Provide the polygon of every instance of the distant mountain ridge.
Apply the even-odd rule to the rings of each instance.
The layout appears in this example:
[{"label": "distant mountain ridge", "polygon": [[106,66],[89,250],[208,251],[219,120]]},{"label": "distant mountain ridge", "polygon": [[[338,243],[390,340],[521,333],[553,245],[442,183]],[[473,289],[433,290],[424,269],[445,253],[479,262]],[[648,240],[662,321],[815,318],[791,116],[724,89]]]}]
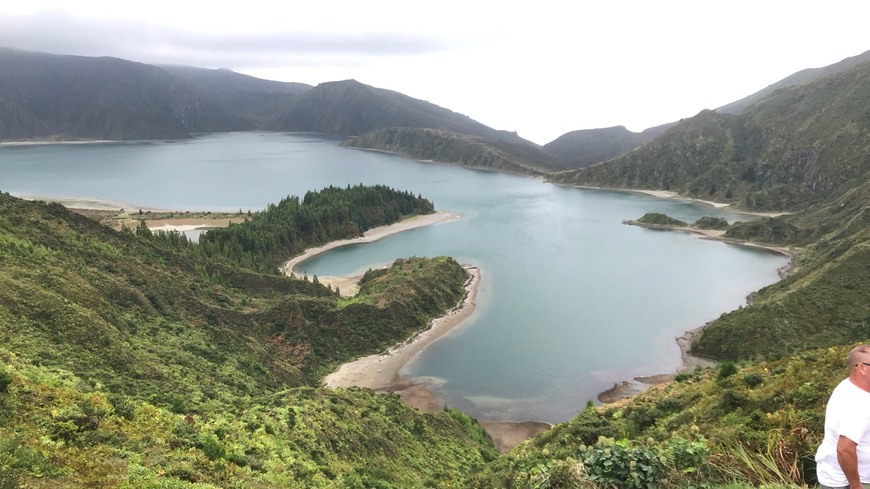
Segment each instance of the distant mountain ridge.
[{"label": "distant mountain ridge", "polygon": [[394,91],[372,87],[354,80],[322,83],[298,97],[292,102],[287,111],[265,126],[267,130],[313,132],[344,136],[357,136],[373,130],[394,127],[427,128],[445,130],[499,140],[518,142],[522,140],[514,133],[494,129],[477,122],[466,116],[425,101],[413,98]]},{"label": "distant mountain ridge", "polygon": [[655,138],[648,133],[635,133],[622,126],[615,127],[572,131],[543,146],[545,152],[574,168],[583,168],[609,159],[631,150]]},{"label": "distant mountain ridge", "polygon": [[114,58],[95,58],[37,53],[5,49],[0,49],[0,140],[57,139],[168,139],[189,137],[191,133],[242,130],[252,129],[252,125],[241,118],[227,113],[195,87],[157,67]]},{"label": "distant mountain ridge", "polygon": [[541,176],[567,168],[562,162],[548,155],[538,147],[529,144],[499,140],[438,129],[402,127],[394,127],[371,131],[345,140],[342,146],[385,151],[420,160],[431,160],[461,165],[467,167]]},{"label": "distant mountain ridge", "polygon": [[756,102],[780,89],[792,87],[817,80],[822,78],[840,73],[860,64],[870,61],[870,50],[858,55],[846,58],[839,62],[834,64],[819,68],[811,68],[802,70],[791,75],[767,87],[744,98],[717,108],[716,111],[722,113],[735,114],[739,114],[751,105]]},{"label": "distant mountain ridge", "polygon": [[214,70],[187,66],[155,66],[119,59],[48,54],[0,48],[0,140],[89,140],[170,139],[187,138],[196,133],[261,129],[265,130],[320,133],[335,136],[354,136],[389,127],[429,128],[536,147],[515,133],[494,129],[448,109],[389,90],[372,87],[353,80],[326,82],[315,87],[305,84],[264,80],[223,69]]},{"label": "distant mountain ridge", "polygon": [[[545,151],[552,156],[575,168],[581,168],[606,161],[638,147],[664,134],[667,130],[679,123],[678,121],[649,128],[639,133],[633,133],[627,130],[620,131],[618,127],[599,129],[584,129],[567,133],[553,141],[544,145]],[[791,75],[755,93],[716,109],[715,112],[738,115],[753,104],[781,89],[799,85],[840,73],[870,60],[870,50],[859,55],[847,58],[837,63],[820,68],[805,69]]]},{"label": "distant mountain ridge", "polygon": [[168,65],[159,66],[173,75],[183,79],[200,90],[220,107],[226,113],[238,115],[258,128],[280,115],[294,98],[312,89],[311,85],[301,83],[283,82],[262,79],[242,74],[226,69],[207,69],[188,66]]},{"label": "distant mountain ridge", "polygon": [[870,125],[870,65],[870,61],[838,74],[779,91],[750,107],[739,116],[707,110],[674,126],[662,136],[629,153],[602,164],[557,175],[552,180],[562,183],[614,187],[671,190],[690,197],[738,204],[748,210],[798,210],[832,198],[870,178],[870,136],[867,129]]}]

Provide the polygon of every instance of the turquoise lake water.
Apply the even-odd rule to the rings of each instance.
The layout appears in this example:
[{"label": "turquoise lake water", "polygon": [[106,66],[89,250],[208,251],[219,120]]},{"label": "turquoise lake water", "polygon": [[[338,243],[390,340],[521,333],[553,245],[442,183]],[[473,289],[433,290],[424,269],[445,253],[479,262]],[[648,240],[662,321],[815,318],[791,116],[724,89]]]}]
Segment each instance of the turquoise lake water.
[{"label": "turquoise lake water", "polygon": [[476,311],[470,320],[424,350],[402,372],[422,380],[445,402],[481,419],[565,421],[616,382],[638,376],[674,372],[680,365],[680,353],[674,338],[744,304],[749,293],[778,280],[777,269],[788,262],[784,256],[703,239],[685,233],[652,230],[620,224],[649,212],[662,212],[690,223],[705,214],[744,221],[747,217],[689,201],[656,198],[631,192],[560,187],[531,178],[410,160],[394,155],[340,148],[335,140],[309,135],[272,133],[234,133],[203,136],[190,141],[31,146],[0,146],[0,190],[16,195],[98,199],[121,203],[128,208],[229,211],[258,210],[289,195],[299,195],[331,185],[382,184],[420,194],[434,202],[437,209],[460,214],[463,219],[404,232],[373,243],[343,247],[311,259],[300,267],[304,272],[323,276],[357,273],[401,257],[449,255],[481,269],[483,278]]}]

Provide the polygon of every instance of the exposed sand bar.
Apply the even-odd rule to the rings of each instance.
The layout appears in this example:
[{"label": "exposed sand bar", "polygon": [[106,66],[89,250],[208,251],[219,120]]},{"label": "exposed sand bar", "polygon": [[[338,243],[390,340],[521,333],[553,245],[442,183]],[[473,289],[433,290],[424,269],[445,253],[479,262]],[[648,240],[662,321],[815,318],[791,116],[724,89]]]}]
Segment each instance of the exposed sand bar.
[{"label": "exposed sand bar", "polygon": [[[290,275],[296,273],[294,269],[299,264],[321,253],[343,246],[355,244],[372,242],[397,233],[424,226],[460,219],[459,215],[443,211],[438,211],[432,214],[415,216],[390,225],[378,227],[366,231],[362,237],[336,241],[331,242],[319,247],[307,249],[304,253],[286,262],[282,268],[283,274]],[[357,284],[362,275],[354,276],[318,276],[318,281],[322,284],[332,287],[338,287],[342,296],[354,296],[358,289]]]},{"label": "exposed sand bar", "polygon": [[[330,387],[361,387],[383,392],[397,393],[408,404],[422,411],[433,412],[443,409],[443,402],[439,400],[422,384],[414,383],[413,379],[401,378],[400,372],[404,365],[428,345],[462,323],[472,315],[477,305],[477,296],[482,272],[474,266],[464,266],[469,273],[469,279],[465,285],[466,294],[460,304],[445,315],[433,320],[429,328],[383,353],[366,356],[342,365],[339,369],[324,378],[323,385]],[[290,274],[299,263],[325,251],[349,244],[373,241],[395,233],[421,226],[443,222],[460,218],[454,214],[440,212],[433,215],[419,216],[393,225],[371,230],[361,238],[333,242],[321,247],[308,250],[303,254],[287,262],[282,268],[285,274]],[[509,450],[529,438],[550,428],[549,424],[535,421],[515,422],[502,422],[480,421],[500,451]],[[321,283],[340,287],[343,296],[356,294],[357,277],[317,277]]]},{"label": "exposed sand bar", "polygon": [[362,387],[374,390],[386,390],[395,391],[411,387],[411,383],[400,378],[400,370],[409,360],[426,346],[470,317],[476,307],[476,301],[480,280],[480,271],[477,267],[465,266],[471,277],[465,284],[466,295],[459,305],[445,315],[433,320],[428,329],[418,334],[404,343],[394,347],[384,353],[367,356],[343,365],[335,372],[325,377],[324,384],[330,387]]}]

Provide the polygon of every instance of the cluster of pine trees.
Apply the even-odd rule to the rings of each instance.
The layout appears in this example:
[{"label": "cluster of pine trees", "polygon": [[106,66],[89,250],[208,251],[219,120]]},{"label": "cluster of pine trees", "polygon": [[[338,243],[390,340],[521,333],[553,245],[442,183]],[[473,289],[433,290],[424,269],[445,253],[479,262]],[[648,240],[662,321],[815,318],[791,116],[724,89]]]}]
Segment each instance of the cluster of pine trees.
[{"label": "cluster of pine trees", "polygon": [[[343,188],[331,186],[318,191],[308,191],[301,200],[298,196],[288,196],[276,204],[270,204],[264,211],[252,214],[243,222],[211,230],[201,236],[197,247],[190,247],[208,258],[223,259],[240,266],[263,273],[277,274],[282,261],[303,251],[332,241],[362,236],[369,229],[394,223],[411,216],[434,213],[434,203],[407,191],[399,191],[384,185],[365,186],[361,184]],[[188,244],[182,235],[175,233],[160,233],[161,237],[174,245],[182,247]],[[144,223],[135,231],[140,235],[151,235]]]}]

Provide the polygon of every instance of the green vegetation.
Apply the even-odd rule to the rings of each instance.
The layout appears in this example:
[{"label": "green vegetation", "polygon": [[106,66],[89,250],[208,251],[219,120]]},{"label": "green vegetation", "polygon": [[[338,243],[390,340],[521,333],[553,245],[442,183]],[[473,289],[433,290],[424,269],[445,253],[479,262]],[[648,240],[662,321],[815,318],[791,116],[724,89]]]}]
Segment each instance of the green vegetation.
[{"label": "green vegetation", "polygon": [[399,127],[375,130],[344,141],[344,146],[387,151],[413,158],[457,164],[468,167],[524,174],[539,175],[567,168],[566,164],[546,154],[538,148],[528,144],[437,129]]},{"label": "green vegetation", "polygon": [[391,224],[410,216],[435,212],[433,204],[426,199],[380,185],[376,186],[355,185],[345,188],[329,187],[317,192],[309,192],[301,199],[294,196],[286,198],[277,204],[269,205],[265,211],[255,214],[244,222],[208,231],[201,237],[197,250],[209,258],[224,258],[238,265],[265,273],[277,274],[283,261],[311,247],[315,247],[335,240],[358,237],[371,228]]},{"label": "green vegetation", "polygon": [[[702,370],[684,376],[677,381],[652,388],[627,402],[596,408],[590,405],[574,418],[529,441],[493,462],[476,478],[478,487],[638,487],[761,487],[769,483],[789,487],[800,486],[814,479],[814,453],[823,433],[824,404],[830,391],[847,374],[846,361],[851,345],[810,351],[777,361],[739,364],[725,362],[719,368]],[[735,480],[746,484],[734,486]]]},{"label": "green vegetation", "polygon": [[[765,488],[805,487],[814,482],[813,454],[822,434],[824,403],[835,384],[846,375],[845,359],[852,345],[870,340],[870,172],[867,130],[870,125],[870,63],[832,76],[774,93],[736,116],[706,111],[675,126],[645,146],[601,165],[553,176],[560,183],[671,190],[693,197],[733,203],[747,209],[792,210],[791,214],[732,224],[711,217],[697,220],[694,228],[727,230],[724,239],[780,246],[795,251],[793,274],[753,294],[750,304],[711,322],[693,338],[692,353],[723,361],[716,367],[682,374],[625,402],[597,407],[591,402],[576,416],[499,457],[479,423],[460,412],[418,413],[393,396],[357,389],[326,389],[318,386],[324,374],[347,360],[384,349],[415,334],[462,299],[467,273],[448,257],[399,259],[388,269],[368,271],[356,296],[347,299],[314,282],[274,275],[280,262],[303,249],[433,209],[426,199],[383,187],[331,188],[288,199],[223,231],[209,232],[199,246],[174,233],[154,235],[144,226],[117,232],[58,205],[24,201],[0,194],[0,488],[36,487],[513,487],[650,488],[654,487]],[[368,134],[370,145],[420,158],[459,162],[485,168],[532,173],[545,170],[500,143],[438,131],[399,129]],[[353,82],[332,86],[351,100],[372,89]],[[637,222],[654,225],[686,226],[666,216],[647,214]],[[394,94],[372,92],[384,100],[398,100]]]},{"label": "green vegetation", "polygon": [[134,231],[116,232],[59,205],[25,201],[0,194],[0,466],[2,487],[336,487],[408,487],[451,484],[496,455],[476,422],[456,412],[421,414],[394,397],[364,391],[317,388],[322,375],[345,361],[385,349],[415,334],[460,301],[468,275],[452,258],[412,258],[399,260],[387,269],[368,272],[354,303],[349,305],[327,288],[307,281],[264,274],[207,259],[189,244]]},{"label": "green vegetation", "polygon": [[[776,93],[735,117],[706,111],[672,128],[663,136],[633,152],[587,170],[563,173],[554,179],[564,183],[673,190],[689,196],[735,203],[745,208],[797,210],[791,214],[732,224],[703,218],[691,226],[726,230],[724,239],[778,246],[795,252],[794,269],[787,279],[754,293],[750,304],[720,317],[694,336],[691,353],[724,361],[717,368],[679,374],[675,381],[652,389],[622,403],[597,408],[591,404],[575,418],[531,440],[490,464],[473,479],[479,487],[805,487],[815,482],[813,455],[823,433],[824,404],[834,385],[847,375],[846,359],[852,346],[870,339],[870,175],[866,101],[870,93],[866,81],[870,63],[839,75]],[[654,225],[673,224],[667,216],[643,216]]]},{"label": "green vegetation", "polygon": [[806,84],[778,91],[737,115],[705,111],[670,128],[664,135],[637,149],[600,165],[559,174],[551,178],[558,183],[612,187],[670,190],[690,197],[732,203],[749,210],[799,210],[840,197],[842,193],[868,179],[866,156],[870,150],[866,129],[870,123],[870,114],[865,109],[870,103],[870,92],[865,85],[870,73],[870,63],[864,63],[841,73]]},{"label": "green vegetation", "polygon": [[685,227],[689,225],[686,222],[678,220],[664,214],[652,212],[646,214],[634,222],[640,224],[656,226],[681,227]]},{"label": "green vegetation", "polygon": [[565,163],[568,169],[582,168],[605,161],[631,150],[653,139],[653,135],[646,132],[640,133],[631,132],[623,126],[617,126],[608,128],[579,130],[570,132],[543,146],[543,150],[548,154]]},{"label": "green vegetation", "polygon": [[695,221],[692,225],[693,228],[708,230],[725,230],[729,228],[729,224],[726,219],[717,217],[704,216]]}]

